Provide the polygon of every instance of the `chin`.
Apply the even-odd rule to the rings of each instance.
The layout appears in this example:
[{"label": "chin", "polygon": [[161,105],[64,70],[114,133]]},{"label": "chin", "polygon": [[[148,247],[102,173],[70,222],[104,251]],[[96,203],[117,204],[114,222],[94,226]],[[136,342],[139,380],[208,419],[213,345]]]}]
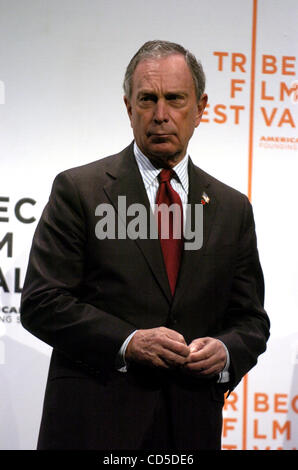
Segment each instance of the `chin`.
[{"label": "chin", "polygon": [[181,153],[182,152],[177,149],[173,150],[174,149],[159,149],[153,148],[155,149],[149,148],[147,154],[148,158],[150,159],[153,164],[157,164],[160,167],[167,167],[171,168],[181,160],[183,155],[181,157]]},{"label": "chin", "polygon": [[179,156],[181,152],[181,150],[167,143],[163,143],[161,144],[157,144],[149,146],[148,149],[149,152],[152,156],[156,156],[166,160],[169,158],[175,158],[176,155]]}]

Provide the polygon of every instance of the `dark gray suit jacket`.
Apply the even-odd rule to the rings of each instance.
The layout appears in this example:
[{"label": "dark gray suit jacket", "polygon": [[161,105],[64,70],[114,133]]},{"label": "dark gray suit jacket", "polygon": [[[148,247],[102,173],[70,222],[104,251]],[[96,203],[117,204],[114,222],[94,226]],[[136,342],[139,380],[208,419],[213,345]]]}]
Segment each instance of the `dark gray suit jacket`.
[{"label": "dark gray suit jacket", "polygon": [[[120,153],[62,173],[56,177],[51,194],[35,233],[22,297],[21,320],[25,328],[53,347],[40,436],[39,448],[138,448],[153,417],[154,405],[161,393],[167,393],[167,402],[172,414],[172,424],[178,440],[182,429],[193,427],[199,448],[218,448],[220,444],[221,410],[225,391],[233,389],[247,372],[256,364],[258,355],[264,351],[269,334],[269,320],[263,307],[264,295],[263,277],[258,255],[252,208],[246,196],[220,182],[189,162],[189,204],[199,204],[204,191],[211,200],[204,207],[204,240],[201,250],[184,252],[175,294],[172,299],[158,239],[141,239],[99,240],[94,232],[98,218],[94,211],[99,204],[108,203],[117,208],[118,196],[126,196],[128,205],[141,202],[150,214],[150,204],[134,157],[132,144]],[[166,372],[133,365],[125,375],[115,370],[115,361],[120,347],[129,334],[137,328],[151,328],[163,325],[179,331],[189,344],[194,338],[207,336],[216,337],[226,344],[231,358],[230,383],[226,385],[216,384],[216,377],[205,380],[189,377],[182,372]]]}]

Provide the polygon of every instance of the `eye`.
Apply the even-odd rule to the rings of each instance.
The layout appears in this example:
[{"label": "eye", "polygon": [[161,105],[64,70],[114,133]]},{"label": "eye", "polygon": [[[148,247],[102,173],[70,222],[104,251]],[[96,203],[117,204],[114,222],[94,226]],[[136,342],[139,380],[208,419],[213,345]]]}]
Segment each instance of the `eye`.
[{"label": "eye", "polygon": [[167,100],[175,100],[179,99],[179,95],[175,94],[170,94],[166,96]]},{"label": "eye", "polygon": [[140,101],[143,102],[148,102],[152,101],[155,102],[157,101],[157,97],[155,95],[151,94],[145,94],[147,95],[143,95],[140,97]]},{"label": "eye", "polygon": [[166,95],[166,99],[174,104],[181,104],[185,101],[185,97],[181,94],[173,93]]}]

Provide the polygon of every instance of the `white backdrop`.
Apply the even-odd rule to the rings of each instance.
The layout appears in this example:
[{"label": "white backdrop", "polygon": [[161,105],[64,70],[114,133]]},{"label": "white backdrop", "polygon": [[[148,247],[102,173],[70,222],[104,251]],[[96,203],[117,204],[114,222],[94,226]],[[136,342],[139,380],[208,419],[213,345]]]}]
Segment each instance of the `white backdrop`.
[{"label": "white backdrop", "polygon": [[181,43],[201,59],[206,72],[209,103],[202,123],[192,139],[189,150],[195,163],[218,178],[250,196],[254,207],[260,255],[266,281],[266,306],[272,325],[268,349],[256,366],[230,396],[224,411],[223,449],[292,449],[298,447],[298,331],[297,205],[298,144],[297,135],[298,111],[297,52],[298,37],[297,22],[298,4],[296,0],[208,0],[150,0],[8,0],[0,0],[0,321],[0,449],[35,449],[51,348],[24,331],[19,322],[20,293],[24,279],[32,236],[56,174],[64,169],[89,162],[120,150],[133,139],[123,102],[122,81],[125,68],[131,57],[145,41],[160,38]]}]

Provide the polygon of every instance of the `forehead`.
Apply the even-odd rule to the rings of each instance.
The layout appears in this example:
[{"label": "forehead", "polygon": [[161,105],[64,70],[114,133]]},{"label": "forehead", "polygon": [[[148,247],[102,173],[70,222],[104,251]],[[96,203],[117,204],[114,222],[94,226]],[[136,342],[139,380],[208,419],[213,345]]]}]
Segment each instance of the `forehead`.
[{"label": "forehead", "polygon": [[138,92],[143,89],[168,91],[172,90],[187,91],[193,90],[195,93],[195,88],[193,78],[190,70],[184,58],[181,54],[173,54],[168,56],[159,58],[150,58],[142,60],[137,66],[133,75],[133,93]]}]

